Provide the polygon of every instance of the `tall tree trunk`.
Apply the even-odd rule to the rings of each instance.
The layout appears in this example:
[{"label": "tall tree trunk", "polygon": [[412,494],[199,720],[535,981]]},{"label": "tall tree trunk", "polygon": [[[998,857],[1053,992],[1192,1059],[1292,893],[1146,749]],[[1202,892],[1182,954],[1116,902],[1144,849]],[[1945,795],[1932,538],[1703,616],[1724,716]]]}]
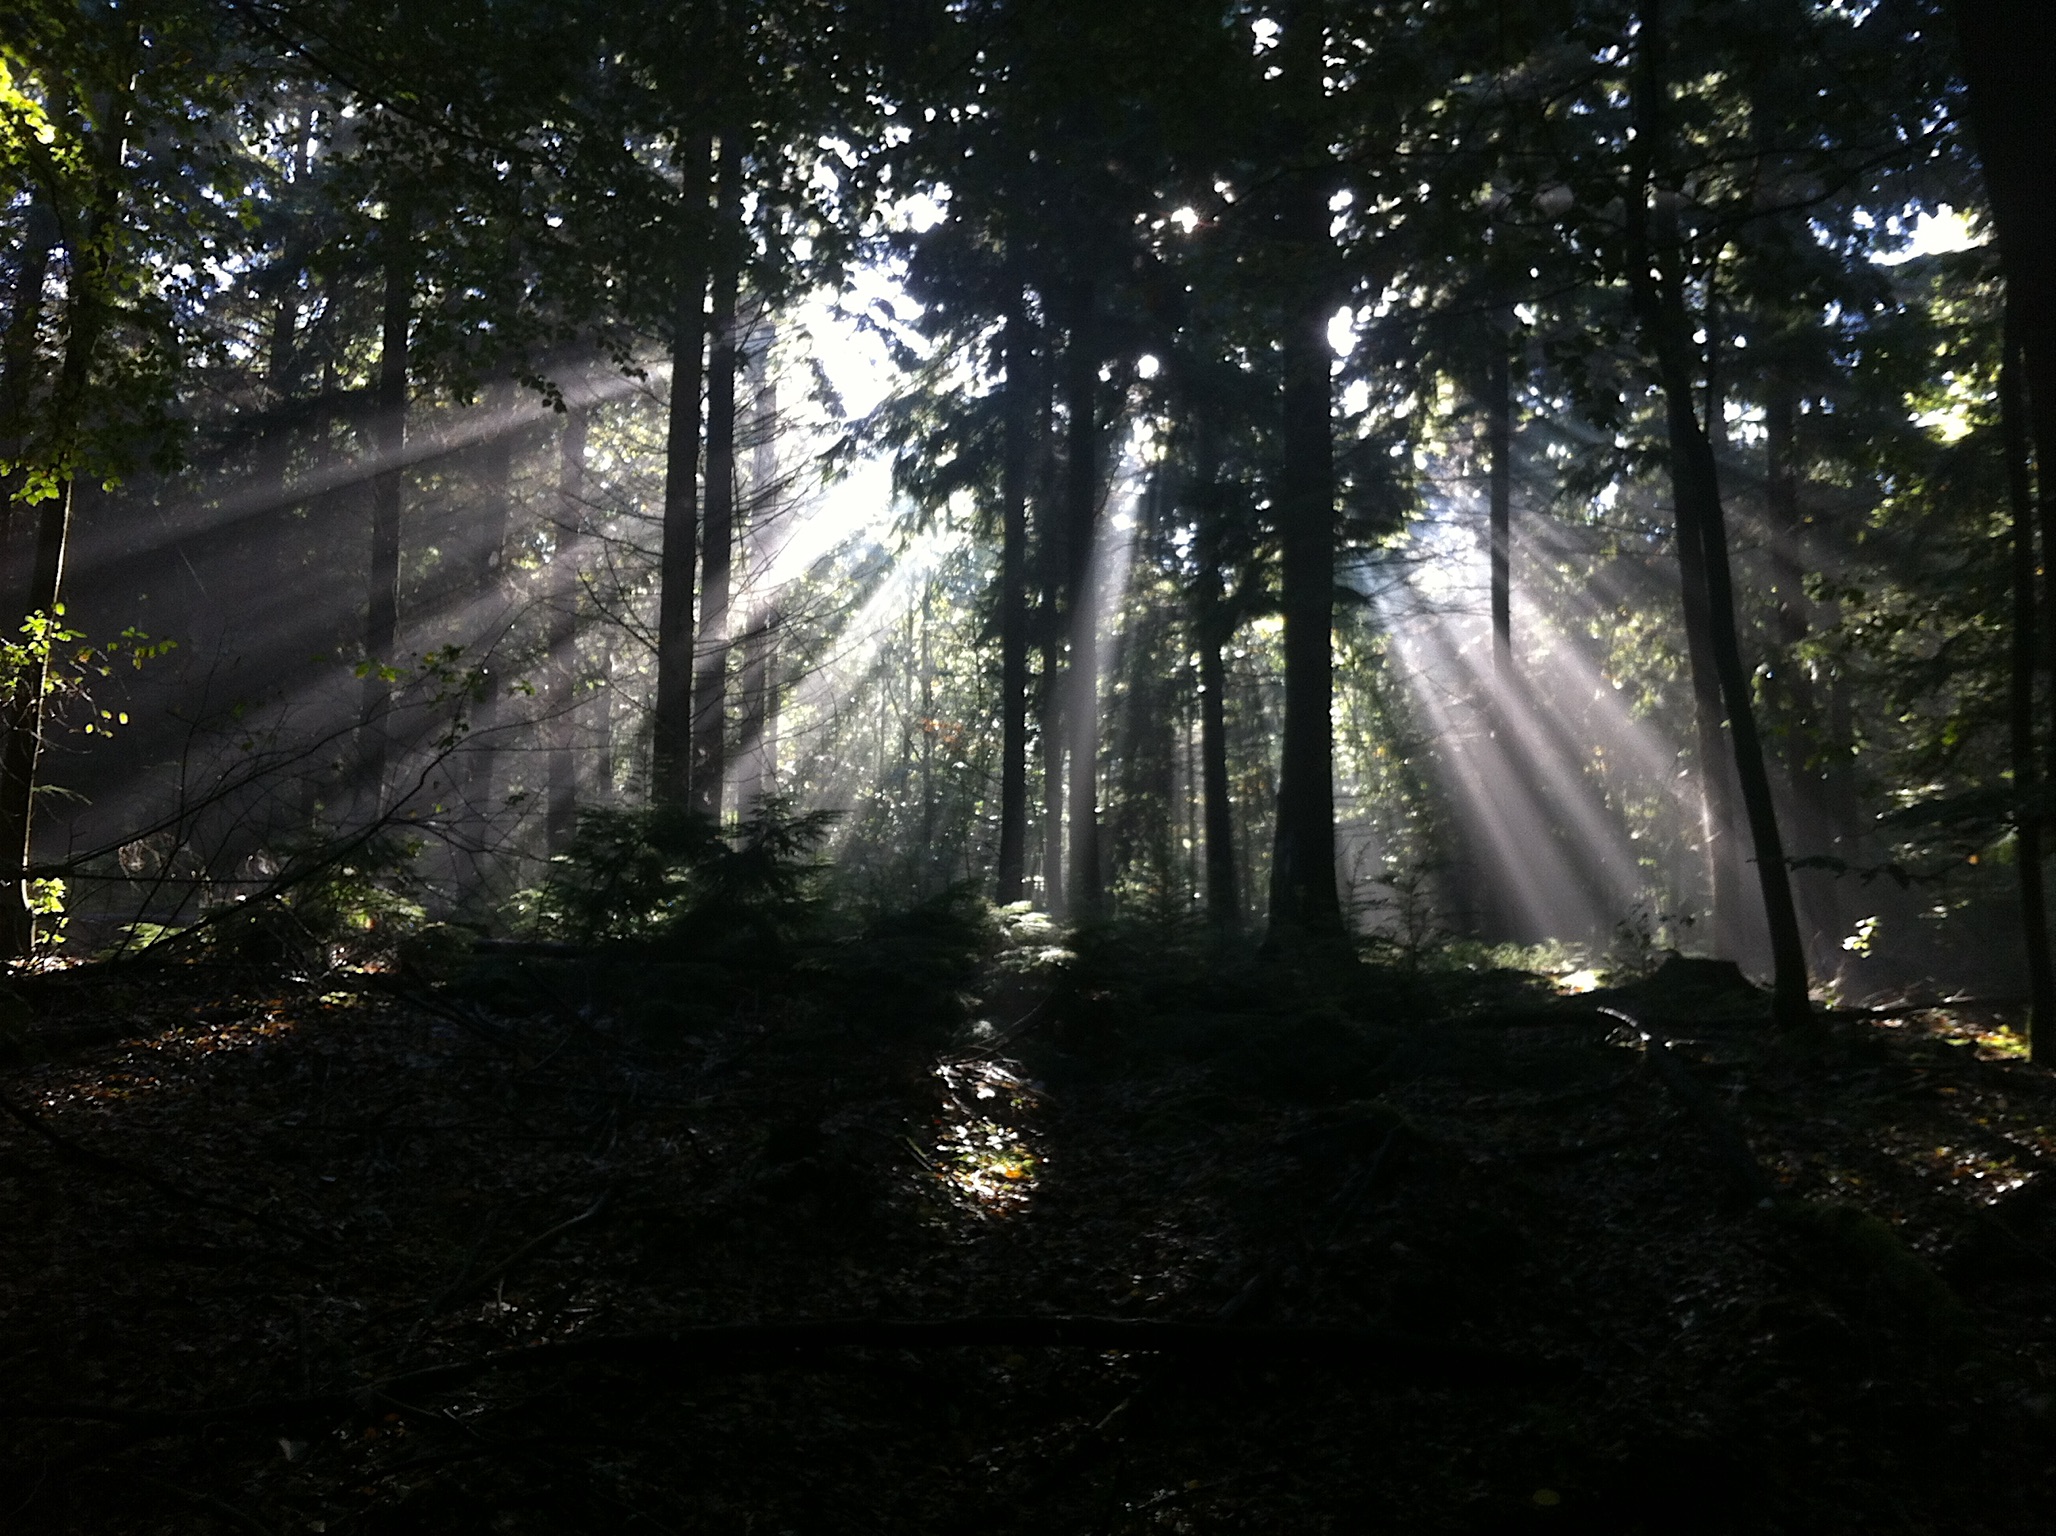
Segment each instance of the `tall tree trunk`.
[{"label": "tall tree trunk", "polygon": [[1068,559],[1066,586],[1070,657],[1065,686],[1070,730],[1068,895],[1075,916],[1096,916],[1102,894],[1098,800],[1099,735],[1098,646],[1094,556],[1097,539],[1101,436],[1097,413],[1099,359],[1096,322],[1097,292],[1091,279],[1084,279],[1075,286],[1071,335],[1066,354],[1065,402],[1067,414],[1064,513]]},{"label": "tall tree trunk", "polygon": [[478,615],[474,628],[480,639],[478,694],[472,704],[467,768],[466,800],[474,817],[489,818],[494,799],[501,701],[501,690],[495,653],[505,636],[505,550],[511,519],[514,387],[511,380],[499,380],[488,389],[481,404],[488,416],[490,434],[479,448],[479,540],[473,560],[473,603]]},{"label": "tall tree trunk", "polygon": [[[1820,703],[1811,667],[1797,654],[1813,628],[1813,603],[1803,588],[1807,562],[1800,488],[1797,394],[1788,379],[1774,372],[1764,383],[1765,447],[1765,503],[1774,608],[1770,624],[1775,650],[1763,684],[1766,700],[1781,717],[1784,765],[1802,818],[1795,842],[1833,849],[1846,859],[1842,838],[1846,816],[1834,798],[1843,785],[1832,772],[1836,750],[1828,724],[1820,719]],[[1799,878],[1795,896],[1820,954],[1822,941],[1841,932],[1841,889],[1830,878]]]},{"label": "tall tree trunk", "polygon": [[410,247],[411,219],[403,207],[389,214],[385,232],[381,358],[376,391],[373,445],[376,467],[372,483],[372,524],[366,592],[360,781],[370,816],[383,814],[390,745],[388,717],[392,689],[383,669],[393,665],[397,645],[409,362],[408,355],[414,276]]},{"label": "tall tree trunk", "polygon": [[1240,926],[1242,912],[1229,785],[1224,649],[1235,622],[1224,599],[1221,542],[1223,511],[1214,425],[1205,414],[1195,413],[1191,510],[1195,521],[1196,580],[1191,603],[1192,640],[1199,657],[1199,786],[1203,803],[1204,885],[1208,921],[1225,932]]},{"label": "tall tree trunk", "polygon": [[995,898],[1002,905],[1022,900],[1025,882],[1027,817],[1027,737],[1028,731],[1027,488],[1032,380],[1029,376],[1032,354],[1023,292],[1017,287],[1010,292],[1006,328],[1000,616],[1002,663],[1001,694],[1001,810]]},{"label": "tall tree trunk", "polygon": [[750,432],[752,459],[746,517],[747,582],[750,593],[750,608],[742,645],[743,660],[740,684],[741,722],[738,738],[737,808],[741,815],[751,814],[765,797],[776,792],[775,722],[777,711],[776,654],[780,616],[767,579],[773,552],[768,526],[777,509],[777,387],[769,372],[774,330],[768,319],[753,329],[746,368],[754,382]]},{"label": "tall tree trunk", "polygon": [[1509,682],[1513,674],[1511,626],[1511,559],[1512,356],[1510,339],[1495,326],[1491,330],[1487,377],[1487,429],[1489,464],[1490,599],[1495,673]]},{"label": "tall tree trunk", "polygon": [[1796,783],[1814,776],[1814,751],[1807,730],[1814,713],[1812,676],[1792,655],[1810,632],[1810,605],[1803,588],[1802,527],[1797,465],[1797,398],[1789,383],[1773,376],[1765,387],[1765,498],[1768,511],[1774,611],[1772,629],[1780,653],[1772,684],[1782,696],[1791,726],[1787,752],[1789,769]]},{"label": "tall tree trunk", "polygon": [[75,494],[75,480],[67,476],[37,510],[34,558],[27,603],[28,616],[42,621],[43,633],[31,640],[29,658],[17,673],[4,705],[3,738],[0,743],[0,855],[0,959],[22,958],[33,950],[35,935],[30,899],[34,791],[45,717],[45,695],[50,669],[50,648],[61,622],[53,617],[61,600],[64,562]]},{"label": "tall tree trunk", "polygon": [[580,585],[578,563],[584,552],[587,523],[584,486],[591,406],[583,401],[567,406],[559,448],[556,529],[551,566],[551,604],[548,621],[545,708],[548,736],[546,832],[548,850],[553,856],[566,850],[575,829],[578,788],[577,757],[578,707],[577,647]]},{"label": "tall tree trunk", "polygon": [[737,367],[736,308],[741,257],[740,156],[734,135],[723,134],[719,157],[707,410],[706,508],[702,539],[700,612],[694,664],[691,793],[694,808],[715,819],[721,814],[726,774],[727,678],[730,648],[730,587],[734,548],[736,381]]},{"label": "tall tree trunk", "polygon": [[[2056,59],[2056,9],[2040,0],[1952,0],[1968,97],[1968,115],[1984,175],[2025,382],[2028,429],[2034,443],[2045,580],[2056,582],[2056,393],[2056,93],[2049,89],[2050,70]],[[2038,1064],[2056,1064],[2056,1018],[2039,1017],[2032,1033],[2031,1058]]]},{"label": "tall tree trunk", "polygon": [[2038,665],[2036,524],[2030,482],[2028,437],[2022,398],[2019,340],[2009,314],[2000,387],[2002,420],[2012,517],[2013,628],[2009,722],[2015,811],[2016,859],[2030,1005],[2029,1039],[2046,1038],[2056,1020],[2056,966],[2052,966],[2043,865],[2045,814],[2042,798],[2035,700]]},{"label": "tall tree trunk", "polygon": [[[1711,882],[1713,943],[1717,952],[1738,953],[1747,941],[1743,902],[1742,851],[1738,842],[1737,789],[1723,727],[1725,717],[1711,631],[1712,619],[1702,560],[1695,558],[1697,576],[1680,575],[1688,590],[1685,598],[1688,651],[1706,662],[1704,670],[1692,667],[1696,728],[1701,746],[1703,822]],[[1705,342],[1702,355],[1704,404],[1701,420],[1718,475],[1718,456],[1726,444],[1725,409],[1718,340],[1718,302],[1712,281],[1708,281],[1704,313]]]},{"label": "tall tree trunk", "polygon": [[1064,824],[1065,796],[1061,644],[1053,604],[1044,611],[1048,629],[1041,647],[1042,706],[1040,736],[1043,789],[1042,865],[1044,909],[1053,916],[1065,916],[1069,910],[1064,878]]},{"label": "tall tree trunk", "polygon": [[1332,404],[1327,326],[1335,308],[1325,179],[1304,171],[1286,193],[1284,243],[1298,272],[1283,329],[1283,460],[1275,503],[1282,545],[1281,603],[1284,620],[1284,723],[1269,900],[1268,945],[1340,937],[1343,923],[1335,872],[1332,761],[1332,639],[1335,554]]},{"label": "tall tree trunk", "polygon": [[[40,197],[30,205],[4,337],[0,337],[0,461],[17,462],[31,434],[30,411],[34,395],[37,341],[42,328],[45,289],[51,255],[59,241],[58,220]],[[23,546],[32,542],[35,518],[25,516],[14,500],[21,475],[0,475],[0,613],[27,607],[33,556],[25,559]]]},{"label": "tall tree trunk", "polygon": [[914,653],[918,693],[916,706],[912,711],[919,729],[922,815],[918,845],[922,866],[918,888],[924,895],[931,889],[930,876],[943,873],[934,843],[938,810],[934,769],[937,729],[935,717],[935,668],[933,650],[933,600],[935,584],[932,572],[923,579],[918,648]]},{"label": "tall tree trunk", "polygon": [[1040,751],[1043,785],[1042,858],[1043,906],[1053,916],[1064,916],[1068,906],[1064,879],[1065,743],[1065,706],[1062,672],[1064,637],[1064,582],[1069,563],[1053,423],[1057,370],[1045,368],[1037,379],[1038,513],[1035,521],[1040,529],[1039,572],[1040,602]]},{"label": "tall tree trunk", "polygon": [[1200,667],[1200,749],[1203,786],[1206,908],[1210,922],[1227,931],[1239,926],[1241,913],[1240,892],[1237,879],[1227,757],[1225,698],[1226,682],[1219,625],[1203,622],[1198,639]]},{"label": "tall tree trunk", "polygon": [[[40,198],[30,205],[8,311],[8,325],[0,340],[0,459],[15,461],[29,433],[28,413],[33,394],[37,340],[41,330],[50,257],[60,238],[56,217]],[[0,481],[0,497],[11,497],[12,477]],[[12,520],[12,501],[0,505],[0,516]]]},{"label": "tall tree trunk", "polygon": [[1734,782],[1723,724],[1725,716],[1713,631],[1715,621],[1708,585],[1704,548],[1681,496],[1674,495],[1674,538],[1678,553],[1682,618],[1693,707],[1702,840],[1709,875],[1711,943],[1717,952],[1732,953],[1740,929],[1739,914],[1741,879],[1735,835]]},{"label": "tall tree trunk", "polygon": [[590,708],[594,721],[590,771],[584,776],[584,793],[594,804],[609,805],[615,804],[617,767],[621,755],[635,760],[627,777],[632,784],[635,768],[640,766],[640,724],[648,715],[638,715],[638,723],[623,729],[618,721],[616,680],[621,646],[621,634],[617,625],[601,625],[595,694]]},{"label": "tall tree trunk", "polygon": [[662,532],[655,705],[652,722],[650,799],[658,805],[683,806],[689,802],[694,676],[694,581],[698,535],[701,395],[706,337],[708,187],[709,136],[689,136],[680,153],[684,223],[671,330],[672,373],[668,417]]},{"label": "tall tree trunk", "polygon": [[1662,276],[1653,269],[1648,203],[1653,184],[1653,147],[1662,144],[1663,41],[1658,0],[1646,0],[1642,8],[1633,175],[1626,204],[1627,265],[1631,297],[1645,344],[1654,356],[1666,407],[1670,468],[1679,524],[1681,561],[1694,552],[1702,564],[1708,647],[1726,713],[1735,769],[1750,830],[1773,959],[1773,1008],[1780,1024],[1803,1027],[1812,1021],[1806,959],[1784,851],[1737,632],[1724,517],[1713,448],[1694,407],[1694,354],[1676,243],[1666,244]]},{"label": "tall tree trunk", "polygon": [[[30,902],[34,795],[44,725],[51,650],[62,624],[57,615],[63,596],[64,564],[76,492],[76,458],[94,361],[107,324],[106,272],[98,238],[110,220],[105,208],[80,212],[83,234],[71,243],[65,326],[65,352],[50,407],[49,462],[60,476],[54,492],[36,507],[33,557],[27,585],[23,630],[29,630],[29,653],[0,706],[0,959],[23,959],[35,948],[35,921]],[[113,128],[111,142],[118,143],[124,128]]]},{"label": "tall tree trunk", "polygon": [[741,709],[737,745],[736,803],[739,816],[749,816],[764,798],[775,793],[776,642],[779,617],[774,607],[760,604],[741,640],[742,659],[738,690]]}]

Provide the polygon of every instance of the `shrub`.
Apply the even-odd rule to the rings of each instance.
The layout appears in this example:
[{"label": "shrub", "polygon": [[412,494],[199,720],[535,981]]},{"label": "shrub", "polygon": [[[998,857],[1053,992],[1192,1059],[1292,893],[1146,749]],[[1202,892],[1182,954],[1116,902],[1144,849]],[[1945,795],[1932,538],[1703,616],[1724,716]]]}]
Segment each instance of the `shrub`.
[{"label": "shrub", "polygon": [[835,818],[832,812],[795,813],[788,800],[768,797],[739,825],[725,830],[704,814],[676,808],[589,808],[581,812],[571,846],[557,858],[543,887],[524,896],[529,926],[540,935],[593,944],[637,944],[704,957],[766,961],[783,955],[818,924],[820,861],[815,857]]}]

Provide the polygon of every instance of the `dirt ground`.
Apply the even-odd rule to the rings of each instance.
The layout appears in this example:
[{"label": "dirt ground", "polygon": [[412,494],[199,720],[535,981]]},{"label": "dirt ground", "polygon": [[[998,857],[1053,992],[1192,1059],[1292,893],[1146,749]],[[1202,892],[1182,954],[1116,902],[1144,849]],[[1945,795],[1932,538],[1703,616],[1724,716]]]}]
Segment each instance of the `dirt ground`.
[{"label": "dirt ground", "polygon": [[[1701,974],[1573,999],[1512,975],[1297,971],[1129,936],[1068,949],[1020,936],[964,977],[827,966],[750,977],[636,957],[503,953],[440,968],[298,977],[210,965],[76,969],[17,982],[0,1091],[0,1409],[11,1421],[0,1530],[47,1533],[731,1532],[2040,1532],[2051,1528],[2056,1289],[2056,1075],[2025,1064],[1998,1017],[1959,1009],[1837,1019],[1812,1042],[1773,1036],[1754,997]],[[1028,1322],[1060,1317],[1203,1325],[1181,1333],[1038,1335]],[[977,1344],[902,1328],[976,1323]]]}]

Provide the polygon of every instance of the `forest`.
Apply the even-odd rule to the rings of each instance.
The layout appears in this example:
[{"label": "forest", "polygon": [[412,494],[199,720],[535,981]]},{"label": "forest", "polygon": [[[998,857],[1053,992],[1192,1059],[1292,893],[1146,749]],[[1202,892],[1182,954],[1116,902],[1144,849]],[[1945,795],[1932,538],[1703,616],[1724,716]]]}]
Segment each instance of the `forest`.
[{"label": "forest", "polygon": [[0,1220],[0,1529],[56,1533],[1057,1532],[2043,1532],[2056,1508],[2056,991],[2044,866],[2056,828],[2056,10],[2013,0],[0,0]]}]

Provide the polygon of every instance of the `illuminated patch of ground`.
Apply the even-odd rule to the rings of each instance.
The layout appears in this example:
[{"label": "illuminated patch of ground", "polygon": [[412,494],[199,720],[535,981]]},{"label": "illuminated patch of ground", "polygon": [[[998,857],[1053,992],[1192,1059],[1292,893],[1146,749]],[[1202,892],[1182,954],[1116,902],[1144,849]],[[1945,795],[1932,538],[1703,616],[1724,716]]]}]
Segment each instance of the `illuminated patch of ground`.
[{"label": "illuminated patch of ground", "polygon": [[284,1015],[285,1000],[273,1000],[238,1018],[220,1021],[196,1021],[139,1033],[119,1045],[125,1054],[89,1077],[71,1083],[53,1082],[39,1089],[35,1100],[49,1109],[77,1101],[101,1102],[125,1099],[163,1087],[167,1076],[176,1076],[181,1066],[208,1056],[247,1050],[293,1031],[297,1022]]},{"label": "illuminated patch of ground", "polygon": [[933,1167],[955,1196],[982,1211],[996,1214],[1024,1208],[1032,1198],[1039,1170],[1046,1159],[1023,1124],[1038,1102],[1038,1094],[1003,1062],[977,1060],[940,1062],[934,1072],[944,1091],[937,1131]]}]

